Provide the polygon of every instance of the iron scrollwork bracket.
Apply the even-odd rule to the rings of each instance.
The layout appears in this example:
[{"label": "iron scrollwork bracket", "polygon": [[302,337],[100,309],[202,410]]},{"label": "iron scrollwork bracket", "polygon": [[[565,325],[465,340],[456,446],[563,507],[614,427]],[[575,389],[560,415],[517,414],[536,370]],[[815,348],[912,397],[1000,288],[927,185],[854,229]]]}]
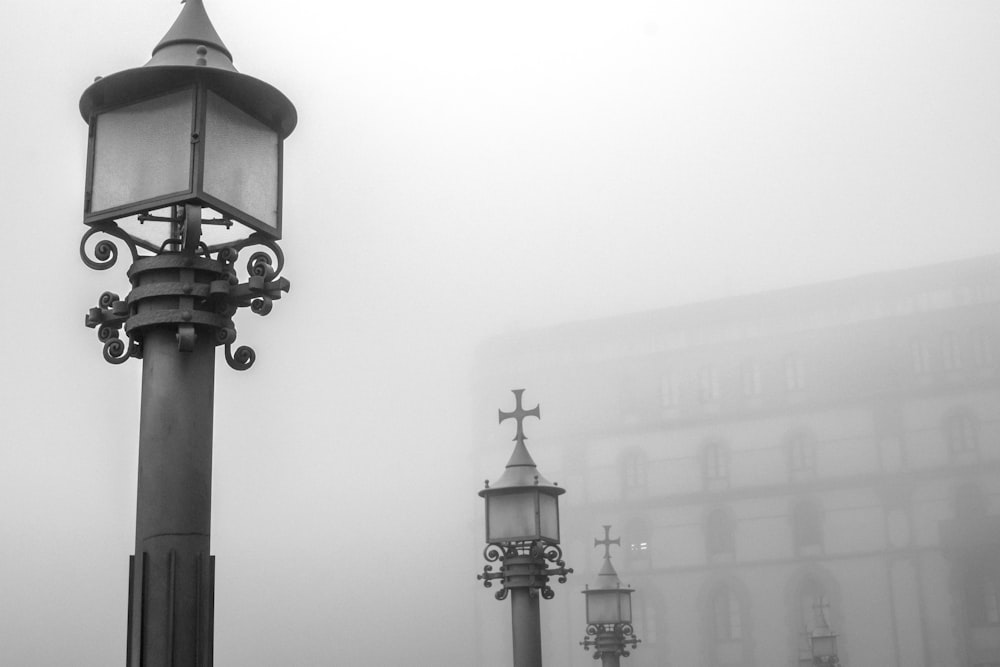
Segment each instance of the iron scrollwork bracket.
[{"label": "iron scrollwork bracket", "polygon": [[635,635],[633,626],[629,623],[617,623],[613,624],[589,624],[586,630],[587,637],[579,644],[587,651],[594,647],[594,660],[601,659],[605,654],[626,657],[631,656],[628,647],[635,649],[641,641]]},{"label": "iron scrollwork bracket", "polygon": [[122,327],[129,318],[129,307],[127,303],[121,300],[117,294],[110,292],[104,292],[99,299],[97,307],[91,308],[85,317],[85,325],[89,328],[95,328],[99,339],[104,345],[103,356],[109,363],[118,364],[122,363],[132,356],[140,356],[141,352],[135,348],[135,342],[130,336],[128,345],[121,340],[120,333]]},{"label": "iron scrollwork bracket", "polygon": [[[545,599],[552,599],[555,593],[548,583],[550,577],[557,577],[560,583],[566,583],[568,574],[573,572],[573,568],[566,568],[561,549],[558,545],[537,541],[506,544],[489,543],[485,548],[483,554],[488,563],[476,579],[484,581],[484,587],[491,588],[494,580],[501,580],[501,590],[495,593],[495,599],[505,600],[512,588],[526,588],[541,595]],[[492,563],[501,562],[498,572],[494,570]]]},{"label": "iron scrollwork bracket", "polygon": [[[104,343],[104,358],[117,365],[132,357],[141,358],[143,333],[153,327],[172,327],[176,332],[179,351],[190,351],[199,335],[212,335],[215,345],[224,345],[226,362],[232,369],[245,370],[253,365],[257,355],[250,346],[240,346],[233,350],[237,332],[231,318],[243,306],[262,316],[270,314],[274,302],[290,290],[290,281],[279,275],[284,265],[284,254],[272,239],[257,233],[231,244],[210,247],[194,242],[174,243],[172,239],[158,248],[131,236],[112,222],[96,224],[84,234],[80,247],[81,257],[87,266],[96,270],[106,270],[117,262],[118,250],[113,240],[105,239],[88,249],[88,240],[98,232],[109,235],[127,244],[133,260],[129,273],[132,290],[123,300],[109,291],[101,295],[97,307],[90,309],[85,319],[86,326],[97,329],[99,340]],[[252,246],[262,246],[267,250],[253,252],[246,266],[247,280],[241,283],[234,265],[243,249]],[[122,327],[129,338],[127,344],[120,339]],[[139,256],[139,248],[150,251],[152,255]],[[174,276],[164,283],[162,276],[164,272]],[[153,274],[158,276],[148,281],[143,277]],[[144,304],[156,302],[156,307],[148,308]],[[173,300],[165,307],[165,300]]]}]

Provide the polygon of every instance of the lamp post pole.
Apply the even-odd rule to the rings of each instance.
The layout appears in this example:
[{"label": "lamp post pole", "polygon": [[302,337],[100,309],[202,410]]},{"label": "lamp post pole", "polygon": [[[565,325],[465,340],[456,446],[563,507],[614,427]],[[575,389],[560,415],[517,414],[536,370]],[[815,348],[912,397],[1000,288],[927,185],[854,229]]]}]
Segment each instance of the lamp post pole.
[{"label": "lamp post pole", "polygon": [[[565,491],[541,476],[524,443],[523,420],[529,416],[540,418],[540,407],[525,411],[520,404],[524,389],[513,390],[516,400],[515,410],[508,413],[499,410],[499,422],[514,418],[517,425],[514,451],[502,476],[490,487],[489,481],[479,495],[486,500],[486,546],[483,557],[489,562],[478,577],[488,589],[495,580],[501,580],[502,588],[494,595],[499,601],[511,597],[513,660],[514,667],[542,667],[542,655],[539,598],[552,599],[554,592],[547,582],[555,575],[562,584],[573,570],[565,567],[559,543],[558,496]],[[492,563],[500,562],[499,570],[494,572]]]},{"label": "lamp post pole", "polygon": [[[116,264],[121,243],[133,259],[128,273],[131,289],[125,298],[105,291],[84,322],[96,330],[107,361],[118,365],[134,357],[142,360],[135,551],[130,560],[126,665],[130,667],[210,667],[213,663],[214,563],[210,545],[215,347],[224,346],[227,363],[237,371],[251,367],[256,354],[246,345],[233,350],[236,332],[232,317],[243,306],[265,316],[290,285],[280,274],[284,261],[280,248],[282,143],[296,125],[295,109],[279,90],[236,71],[230,54],[210,22],[201,0],[189,0],[145,66],[98,78],[81,96],[80,111],[90,127],[84,221],[90,228],[81,240],[81,257],[88,267],[102,271]],[[247,262],[244,283],[235,265],[242,250],[259,245]],[[98,233],[111,237],[91,242]]]}]

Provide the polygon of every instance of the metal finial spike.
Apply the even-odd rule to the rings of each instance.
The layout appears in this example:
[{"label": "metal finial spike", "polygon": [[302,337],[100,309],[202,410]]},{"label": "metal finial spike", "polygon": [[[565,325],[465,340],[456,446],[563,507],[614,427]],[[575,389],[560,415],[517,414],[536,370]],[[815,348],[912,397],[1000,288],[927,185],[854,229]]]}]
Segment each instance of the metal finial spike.
[{"label": "metal finial spike", "polygon": [[516,434],[513,440],[522,445],[526,437],[523,430],[523,419],[530,416],[540,419],[540,405],[536,405],[532,410],[525,410],[522,406],[522,395],[525,389],[513,389],[516,401],[516,408],[511,412],[505,412],[498,410],[500,424],[507,419],[512,418],[516,420],[517,426]]},{"label": "metal finial spike", "polygon": [[184,7],[172,26],[153,51],[154,56],[167,46],[179,44],[204,44],[219,50],[231,63],[232,55],[218,34],[206,12],[202,0],[183,1]]}]

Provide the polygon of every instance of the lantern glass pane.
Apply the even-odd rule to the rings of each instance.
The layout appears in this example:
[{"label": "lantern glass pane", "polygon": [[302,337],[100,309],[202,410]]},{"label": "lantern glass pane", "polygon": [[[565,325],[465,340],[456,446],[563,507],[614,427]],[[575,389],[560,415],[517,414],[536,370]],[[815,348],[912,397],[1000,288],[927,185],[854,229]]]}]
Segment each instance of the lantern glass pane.
[{"label": "lantern glass pane", "polygon": [[814,635],[812,638],[812,647],[813,655],[819,657],[828,657],[836,655],[836,635]]},{"label": "lantern glass pane", "polygon": [[558,508],[557,496],[539,493],[539,511],[540,533],[541,537],[553,543],[558,543],[560,538],[559,531]]},{"label": "lantern glass pane", "polygon": [[611,624],[626,621],[622,617],[620,605],[620,597],[629,595],[618,589],[596,590],[592,589],[586,592],[587,602],[587,623],[592,624]]},{"label": "lantern glass pane", "polygon": [[535,508],[537,492],[532,490],[521,492],[490,495],[487,500],[487,520],[488,530],[487,541],[492,542],[501,542],[517,540],[537,539],[538,533]]},{"label": "lantern glass pane", "polygon": [[190,190],[194,89],[187,89],[101,113],[96,117],[90,205],[89,212],[96,212],[134,204],[166,195]]},{"label": "lantern glass pane", "polygon": [[632,623],[631,593],[626,591],[622,591],[619,599],[620,601],[621,617],[622,622],[628,623]]},{"label": "lantern glass pane", "polygon": [[205,136],[204,192],[277,230],[278,225],[279,171],[279,141],[278,134],[215,93],[208,91]]}]

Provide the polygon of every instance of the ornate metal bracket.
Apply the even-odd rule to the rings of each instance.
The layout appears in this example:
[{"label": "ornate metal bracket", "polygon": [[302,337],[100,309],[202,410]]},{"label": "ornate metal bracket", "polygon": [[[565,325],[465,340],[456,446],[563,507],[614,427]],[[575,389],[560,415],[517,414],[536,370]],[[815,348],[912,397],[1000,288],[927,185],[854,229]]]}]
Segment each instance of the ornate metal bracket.
[{"label": "ornate metal bracket", "polygon": [[634,650],[641,641],[636,638],[632,625],[627,623],[618,623],[614,624],[590,624],[586,630],[587,636],[580,644],[586,650],[595,649],[594,659],[601,659],[605,654],[626,657],[630,656],[629,646]]},{"label": "ornate metal bracket", "polygon": [[[101,295],[97,307],[90,309],[85,319],[86,326],[97,330],[98,338],[104,345],[104,358],[118,365],[131,357],[142,358],[143,333],[152,328],[166,327],[175,328],[179,351],[191,351],[199,335],[210,335],[216,345],[224,345],[227,363],[236,370],[247,370],[257,357],[252,348],[241,346],[232,351],[237,332],[231,317],[243,306],[262,316],[270,314],[274,302],[290,289],[289,280],[279,276],[284,264],[283,253],[273,240],[258,234],[228,245],[208,247],[196,241],[200,217],[190,212],[180,238],[167,240],[158,248],[153,248],[129,235],[112,222],[95,225],[86,232],[81,242],[81,257],[88,267],[103,271],[117,263],[118,251],[113,241],[104,239],[89,249],[93,256],[88,256],[88,240],[97,233],[105,233],[124,242],[132,254],[133,264],[127,272],[133,289],[123,300],[109,291]],[[266,250],[252,253],[246,267],[247,281],[240,283],[235,266],[242,249],[262,245]],[[156,254],[139,256],[140,247]],[[127,345],[120,337],[123,327],[128,339]]]},{"label": "ornate metal bracket", "polygon": [[494,580],[501,580],[501,589],[494,594],[496,599],[505,600],[512,588],[527,588],[539,592],[544,599],[552,599],[555,593],[548,583],[550,577],[557,576],[559,583],[566,583],[568,574],[573,572],[573,568],[566,568],[561,548],[557,545],[539,541],[505,544],[488,543],[483,553],[485,559],[490,563],[500,562],[499,570],[495,572],[492,564],[484,565],[483,573],[477,575],[477,579],[483,581],[484,588],[491,588]]}]

